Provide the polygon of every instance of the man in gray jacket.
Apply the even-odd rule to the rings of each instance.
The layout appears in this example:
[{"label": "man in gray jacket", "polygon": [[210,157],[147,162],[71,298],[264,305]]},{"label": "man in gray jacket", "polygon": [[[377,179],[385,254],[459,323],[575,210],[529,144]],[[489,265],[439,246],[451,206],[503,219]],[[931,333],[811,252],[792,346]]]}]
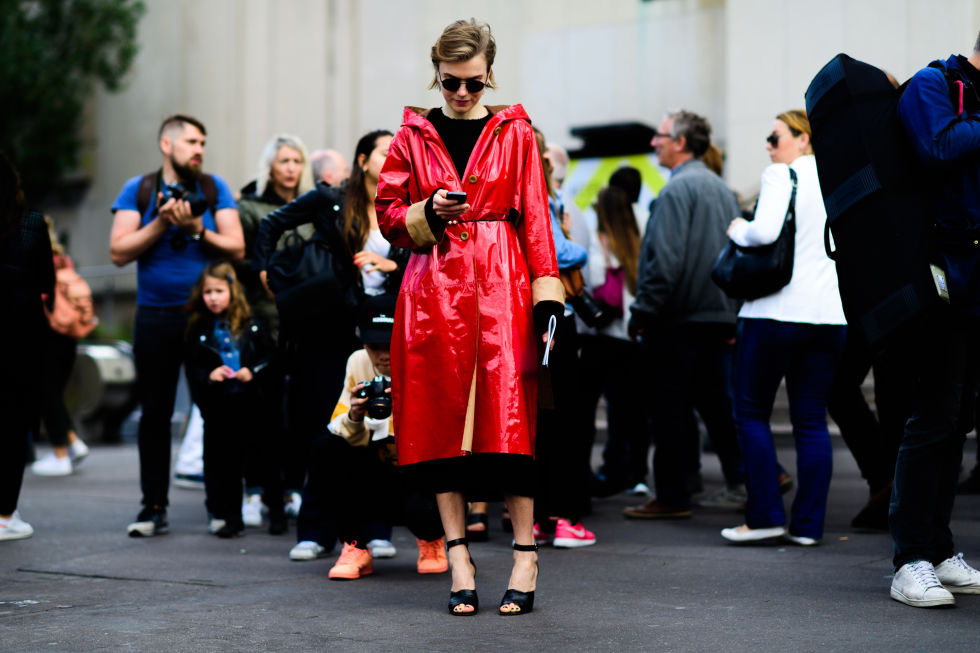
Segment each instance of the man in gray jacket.
[{"label": "man in gray jacket", "polygon": [[655,448],[653,460],[656,497],[642,505],[625,509],[625,517],[639,519],[686,518],[692,515],[689,479],[699,469],[699,443],[694,411],[699,413],[721,462],[729,489],[736,489],[744,482],[732,410],[732,355],[735,331],[735,305],[709,278],[713,264],[726,243],[726,226],[740,213],[733,192],[699,160],[710,144],[710,126],[705,118],[684,110],[666,116],[652,142],[661,164],[672,170],[670,179],[657,198],[643,241],[635,300],[630,308],[629,335],[640,339],[645,358],[639,373],[651,374],[654,397],[651,403]]}]

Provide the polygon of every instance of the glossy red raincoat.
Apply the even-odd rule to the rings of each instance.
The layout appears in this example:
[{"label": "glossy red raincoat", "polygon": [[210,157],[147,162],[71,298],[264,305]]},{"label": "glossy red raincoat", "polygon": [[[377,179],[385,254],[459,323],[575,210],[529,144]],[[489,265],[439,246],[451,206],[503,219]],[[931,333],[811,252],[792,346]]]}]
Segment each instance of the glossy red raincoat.
[{"label": "glossy red raincoat", "polygon": [[[412,249],[398,299],[391,349],[393,405],[400,465],[486,452],[533,455],[537,394],[538,345],[532,318],[532,304],[542,300],[564,301],[552,238],[544,175],[529,118],[520,104],[507,107],[488,107],[493,114],[479,138],[461,180],[448,152],[424,110],[407,108],[380,175],[376,203],[380,229],[392,245]],[[425,217],[424,204],[436,189],[465,192],[472,208],[442,232],[433,233]]]}]

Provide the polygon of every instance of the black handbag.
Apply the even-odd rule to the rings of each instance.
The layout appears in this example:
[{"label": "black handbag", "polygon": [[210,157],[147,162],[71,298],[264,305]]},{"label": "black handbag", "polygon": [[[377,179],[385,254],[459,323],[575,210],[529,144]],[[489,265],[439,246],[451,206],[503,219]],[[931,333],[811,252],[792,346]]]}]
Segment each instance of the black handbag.
[{"label": "black handbag", "polygon": [[797,175],[791,167],[789,171],[792,182],[792,194],[781,231],[774,242],[763,246],[742,247],[730,240],[717,259],[711,273],[712,280],[730,297],[735,299],[752,300],[773,294],[788,284],[792,278],[794,261],[796,226],[795,202],[797,190]]},{"label": "black handbag", "polygon": [[357,294],[353,284],[344,280],[334,254],[317,233],[305,241],[298,237],[289,239],[286,245],[271,256],[266,267],[268,285],[275,295],[276,306],[282,319],[291,321],[330,314],[342,306],[352,307],[357,305]]}]

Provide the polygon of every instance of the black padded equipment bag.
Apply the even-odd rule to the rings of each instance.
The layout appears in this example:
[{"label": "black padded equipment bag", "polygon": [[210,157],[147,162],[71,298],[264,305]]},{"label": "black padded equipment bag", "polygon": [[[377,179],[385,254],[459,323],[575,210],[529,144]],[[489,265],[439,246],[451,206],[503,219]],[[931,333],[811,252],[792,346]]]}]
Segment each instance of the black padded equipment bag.
[{"label": "black padded equipment bag", "polygon": [[[878,345],[925,312],[939,297],[930,267],[931,251],[931,225],[927,197],[927,176],[906,135],[897,110],[900,93],[880,69],[840,53],[821,69],[806,91],[806,106],[811,128],[820,184],[828,217],[824,240],[828,254],[836,263],[841,297],[848,324],[859,327],[871,344]],[[835,245],[831,251],[830,231]]]}]

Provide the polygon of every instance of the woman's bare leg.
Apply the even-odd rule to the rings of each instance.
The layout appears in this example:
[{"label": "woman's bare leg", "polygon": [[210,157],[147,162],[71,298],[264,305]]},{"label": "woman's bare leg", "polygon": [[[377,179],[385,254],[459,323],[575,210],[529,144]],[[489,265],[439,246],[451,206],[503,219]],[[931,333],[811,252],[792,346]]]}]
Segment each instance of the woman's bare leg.
[{"label": "woman's bare leg", "polygon": [[[456,539],[465,537],[465,517],[466,511],[464,495],[460,492],[436,493],[437,503],[447,542]],[[468,547],[455,546],[448,549],[448,555],[453,579],[451,591],[457,591],[465,589],[475,589],[475,568],[472,564],[469,556]],[[456,608],[456,612],[472,612],[474,608],[470,605],[462,604]]]},{"label": "woman's bare leg", "polygon": [[[534,545],[533,528],[534,519],[533,512],[533,498],[513,495],[507,495],[505,500],[513,524],[515,544]],[[515,551],[513,552],[514,564],[508,587],[523,592],[535,591],[537,574],[537,553],[533,551]],[[501,612],[520,611],[519,607],[512,603],[501,606]]]}]

